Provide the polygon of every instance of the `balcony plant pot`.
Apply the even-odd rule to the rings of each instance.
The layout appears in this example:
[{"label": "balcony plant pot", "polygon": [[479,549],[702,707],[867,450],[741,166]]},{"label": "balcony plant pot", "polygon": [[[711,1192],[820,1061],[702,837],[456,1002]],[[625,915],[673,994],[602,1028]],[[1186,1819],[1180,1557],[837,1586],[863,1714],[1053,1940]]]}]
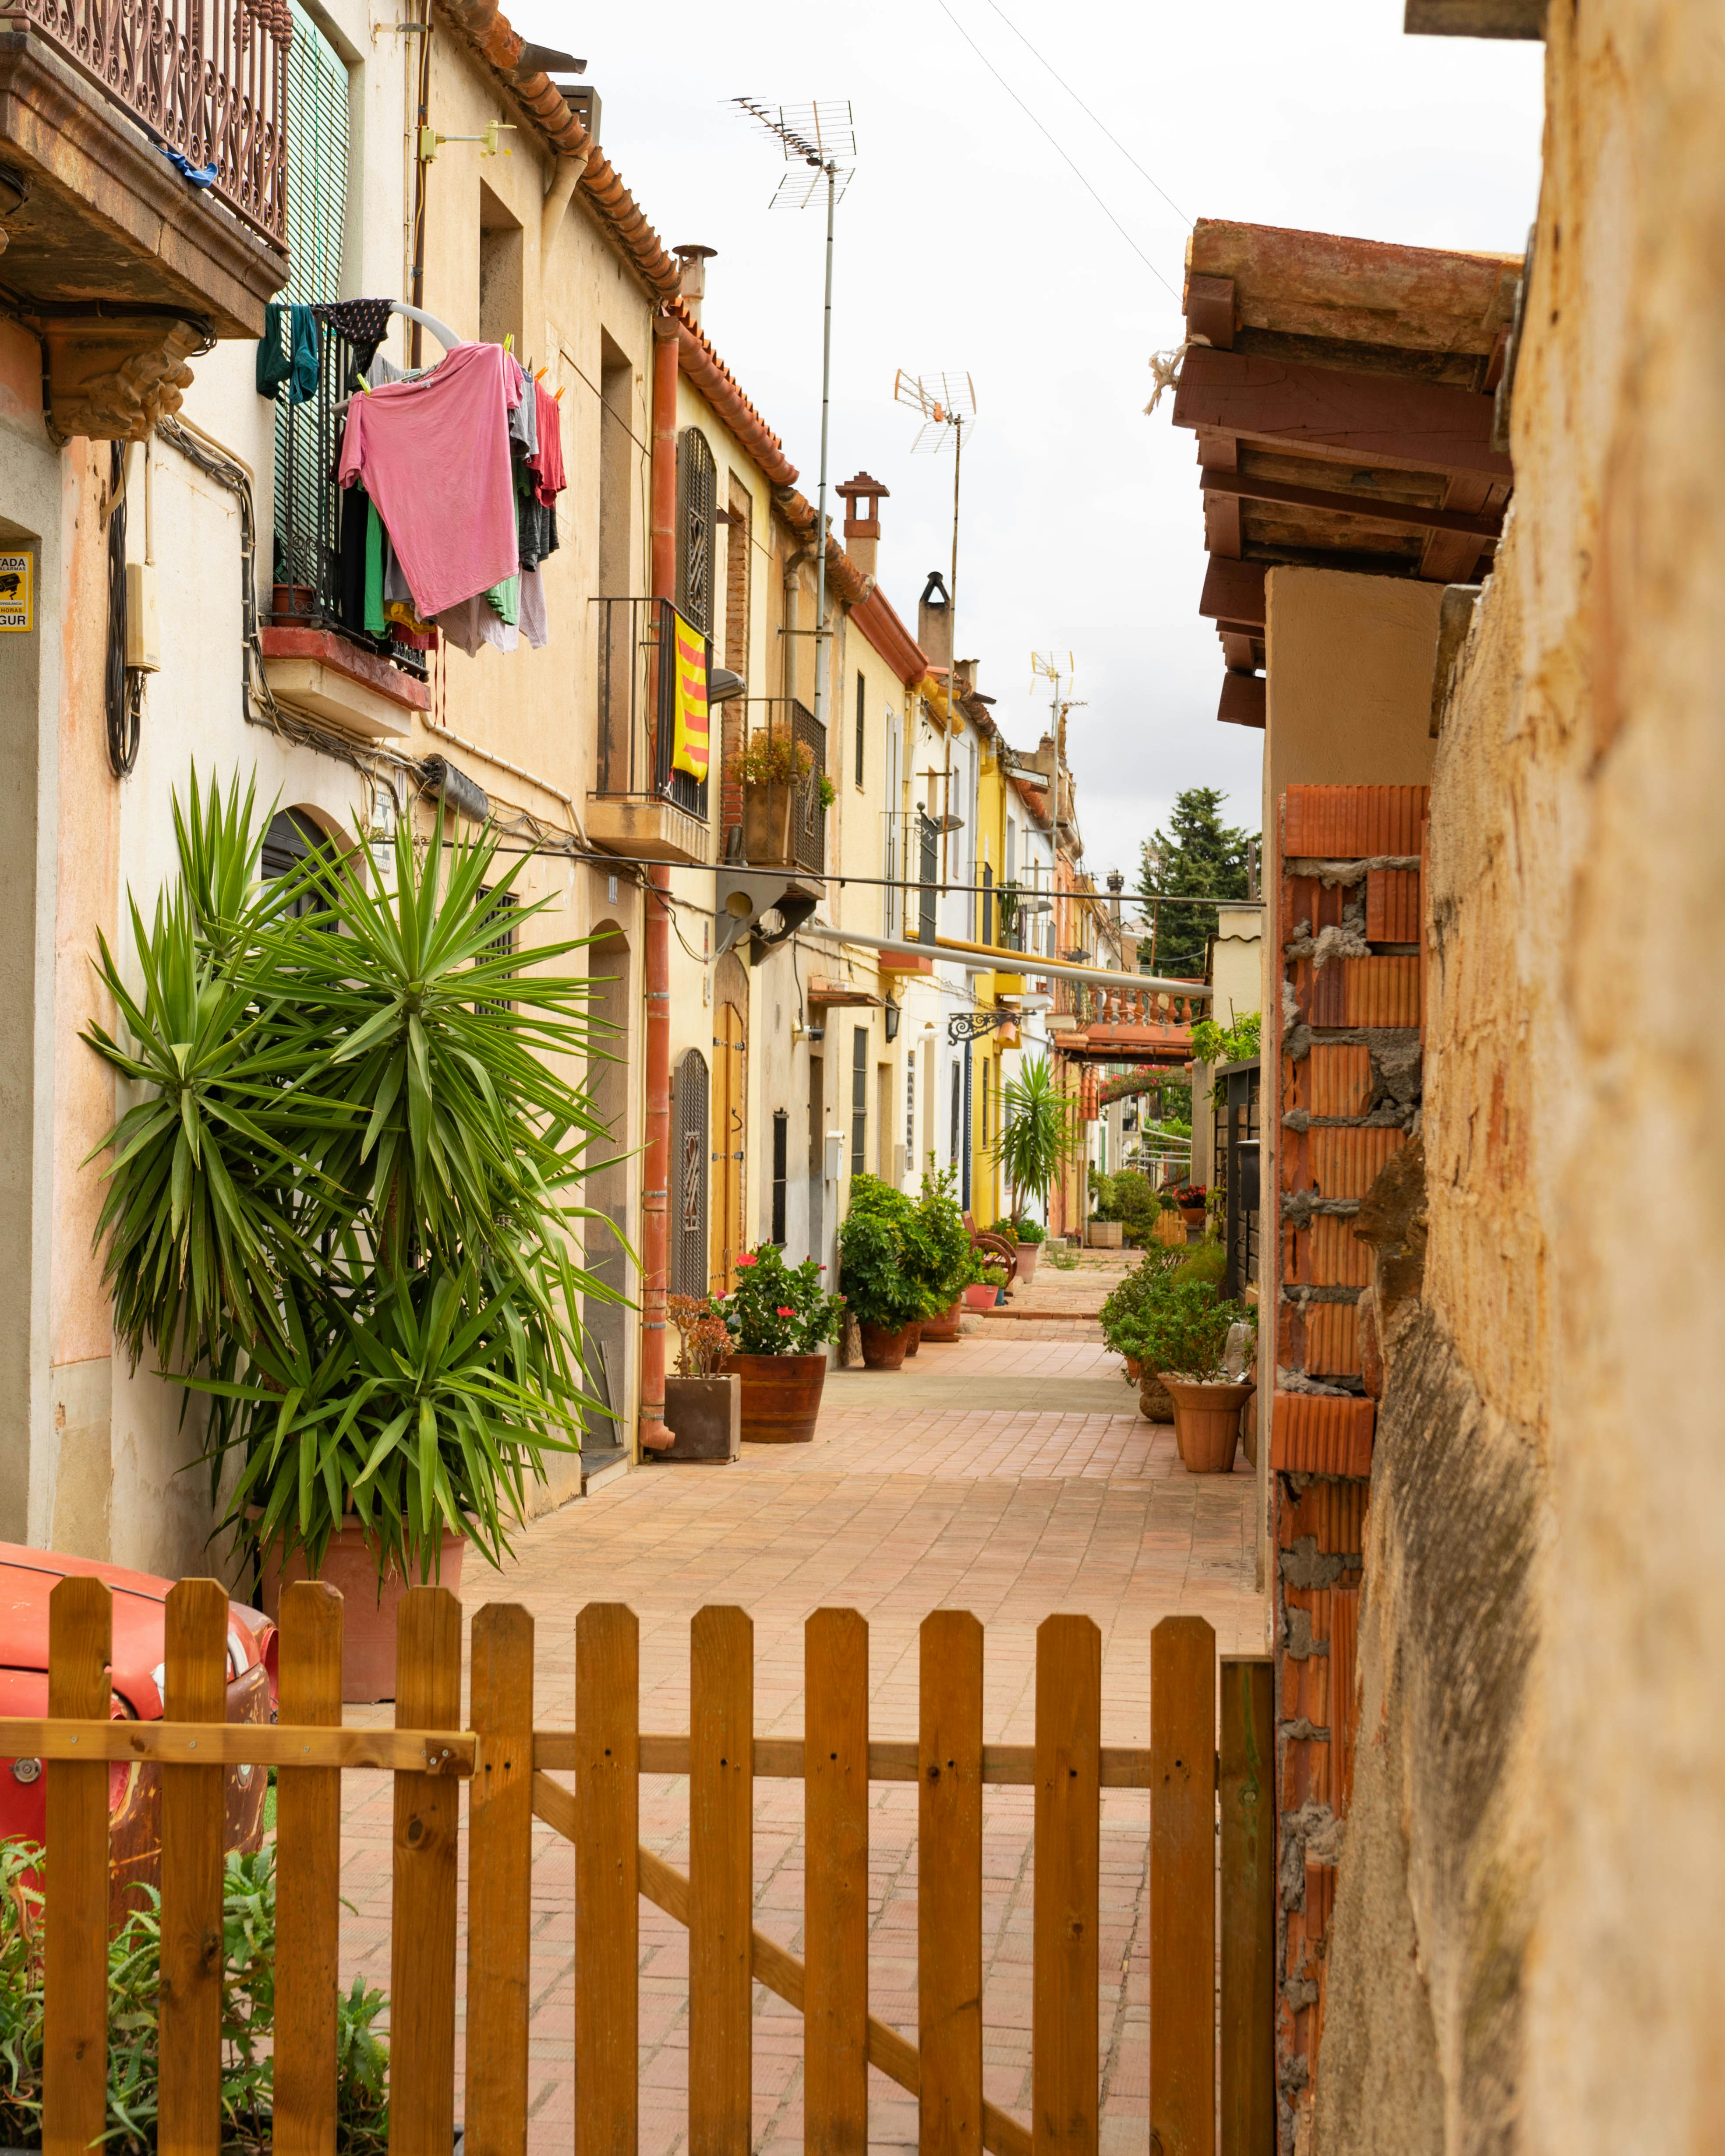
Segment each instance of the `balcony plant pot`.
[{"label": "balcony plant pot", "polygon": [[912,1324],[908,1329],[908,1338],[906,1353],[907,1358],[916,1355],[920,1347],[922,1334],[922,1324],[920,1321]]},{"label": "balcony plant pot", "polygon": [[745,787],[743,795],[745,859],[752,865],[788,867],[794,865],[791,841],[797,788],[788,781]]},{"label": "balcony plant pot", "polygon": [[963,1301],[967,1308],[976,1312],[985,1312],[994,1307],[999,1291],[993,1286],[985,1282],[967,1286],[963,1291]]},{"label": "balcony plant pot", "polygon": [[962,1295],[941,1315],[922,1321],[919,1331],[921,1342],[954,1342],[961,1337],[960,1326],[964,1303]]},{"label": "balcony plant pot", "polygon": [[1143,1372],[1140,1366],[1139,1383],[1139,1411],[1147,1420],[1159,1424],[1177,1424],[1174,1402],[1159,1376],[1153,1372]]},{"label": "balcony plant pot", "polygon": [[1239,1441],[1240,1412],[1255,1389],[1251,1383],[1199,1382],[1163,1373],[1160,1378],[1173,1402],[1177,1445],[1187,1471],[1196,1474],[1226,1474],[1232,1471]]},{"label": "balcony plant pot", "polygon": [[896,1329],[861,1320],[860,1329],[865,1368],[885,1371],[901,1370],[908,1350],[912,1326],[907,1325]]},{"label": "balcony plant pot", "polygon": [[707,1377],[670,1375],[665,1378],[665,1420],[676,1439],[670,1451],[657,1455],[670,1464],[727,1464],[740,1459],[742,1435],[742,1387],[737,1375],[720,1375]]},{"label": "balcony plant pot", "polygon": [[[393,1700],[395,1695],[397,1620],[401,1598],[417,1579],[405,1579],[393,1566],[379,1587],[377,1556],[357,1519],[351,1519],[329,1539],[317,1577],[340,1590],[343,1598],[342,1700],[346,1703],[372,1703]],[[264,1610],[273,1620],[278,1617],[282,1588],[309,1576],[305,1550],[295,1550],[283,1564],[279,1548],[264,1553],[262,1569]],[[466,1536],[443,1532],[439,1567],[432,1582],[459,1594]]]},{"label": "balcony plant pot", "polygon": [[1021,1282],[1028,1283],[1034,1278],[1041,1247],[1040,1243],[1019,1243],[1016,1246],[1016,1279]]},{"label": "balcony plant pot", "polygon": [[271,613],[277,623],[308,619],[316,614],[319,593],[313,586],[277,583],[272,586]]},{"label": "balcony plant pot", "polygon": [[756,1443],[806,1443],[813,1441],[828,1364],[824,1352],[801,1355],[734,1354],[725,1358],[724,1372],[740,1378],[742,1441]]},{"label": "balcony plant pot", "polygon": [[1118,1221],[1092,1220],[1088,1224],[1087,1241],[1090,1247],[1098,1249],[1121,1249],[1123,1245],[1123,1224]]}]

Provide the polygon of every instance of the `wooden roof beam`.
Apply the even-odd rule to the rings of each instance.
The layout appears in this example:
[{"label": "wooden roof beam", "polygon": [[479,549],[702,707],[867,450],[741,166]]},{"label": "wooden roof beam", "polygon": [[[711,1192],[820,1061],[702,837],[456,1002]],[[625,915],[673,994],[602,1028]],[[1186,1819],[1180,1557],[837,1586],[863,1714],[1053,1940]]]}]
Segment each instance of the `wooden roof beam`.
[{"label": "wooden roof beam", "polygon": [[1185,314],[1189,336],[1201,337],[1210,347],[1226,350],[1233,346],[1235,324],[1235,288],[1233,278],[1189,273],[1186,281]]},{"label": "wooden roof beam", "polygon": [[1234,497],[1349,515],[1360,521],[1397,528],[1463,535],[1481,542],[1497,539],[1501,534],[1502,517],[1471,514],[1462,509],[1401,503],[1365,493],[1307,487],[1281,481],[1217,470],[1206,465],[1200,475],[1206,499],[1206,529],[1209,529],[1209,496]]},{"label": "wooden roof beam", "polygon": [[1507,482],[1513,477],[1509,457],[1491,448],[1493,398],[1405,377],[1319,367],[1194,346],[1185,355],[1175,399],[1174,424],[1269,444],[1337,449],[1363,464],[1419,470],[1474,474]]},{"label": "wooden roof beam", "polygon": [[1267,685],[1265,676],[1255,673],[1240,673],[1231,670],[1224,675],[1217,714],[1219,722],[1240,724],[1264,731],[1267,724]]}]

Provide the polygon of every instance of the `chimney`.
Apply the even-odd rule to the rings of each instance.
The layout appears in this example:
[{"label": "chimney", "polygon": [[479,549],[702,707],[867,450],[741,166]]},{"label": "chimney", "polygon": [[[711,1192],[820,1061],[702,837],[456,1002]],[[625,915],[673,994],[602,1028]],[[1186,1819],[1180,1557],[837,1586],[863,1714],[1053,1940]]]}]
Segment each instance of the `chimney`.
[{"label": "chimney", "polygon": [[1110,894],[1109,910],[1117,935],[1122,927],[1122,896],[1125,880],[1122,871],[1116,870],[1108,872],[1106,880],[1107,889]]},{"label": "chimney", "polygon": [[880,534],[878,501],[890,497],[890,490],[862,470],[850,480],[838,485],[834,490],[846,505],[842,537],[845,551],[865,576],[875,576],[878,544]]},{"label": "chimney", "polygon": [[917,641],[934,671],[944,671],[949,668],[952,656],[952,630],[949,595],[940,570],[931,571],[919,601]]},{"label": "chimney", "polygon": [[[968,700],[978,695],[978,660],[956,661],[952,670],[956,680],[956,694]],[[993,699],[984,700],[992,702]]]},{"label": "chimney", "polygon": [[716,256],[717,250],[709,246],[685,243],[672,249],[681,264],[680,297],[698,328],[701,324],[706,280],[706,263]]}]

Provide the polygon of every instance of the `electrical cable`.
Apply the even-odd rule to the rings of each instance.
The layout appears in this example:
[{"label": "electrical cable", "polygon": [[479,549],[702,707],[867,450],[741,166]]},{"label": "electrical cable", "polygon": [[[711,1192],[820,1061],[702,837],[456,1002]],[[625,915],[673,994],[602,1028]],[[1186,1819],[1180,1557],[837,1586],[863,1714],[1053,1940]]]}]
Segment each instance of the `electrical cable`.
[{"label": "electrical cable", "polygon": [[938,0],[942,10],[974,53],[1065,162],[1127,242],[1132,251],[1179,305],[1183,296],[1155,265],[1040,117],[1019,94],[964,28],[946,0]]},{"label": "electrical cable", "polygon": [[1113,146],[1190,228],[1194,221],[1180,208],[1070,85],[1064,79],[998,4],[998,0],[988,0],[993,11]]}]

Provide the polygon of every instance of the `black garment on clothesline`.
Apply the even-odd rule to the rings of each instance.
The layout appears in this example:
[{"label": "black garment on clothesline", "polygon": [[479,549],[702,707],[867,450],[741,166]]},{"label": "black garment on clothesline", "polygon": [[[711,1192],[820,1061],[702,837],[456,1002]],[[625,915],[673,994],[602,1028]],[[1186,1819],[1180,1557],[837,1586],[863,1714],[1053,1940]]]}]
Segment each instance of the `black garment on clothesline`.
[{"label": "black garment on clothesline", "polygon": [[362,300],[316,304],[311,311],[319,321],[347,339],[353,348],[357,372],[364,373],[369,367],[386,335],[395,302],[391,300]]}]

